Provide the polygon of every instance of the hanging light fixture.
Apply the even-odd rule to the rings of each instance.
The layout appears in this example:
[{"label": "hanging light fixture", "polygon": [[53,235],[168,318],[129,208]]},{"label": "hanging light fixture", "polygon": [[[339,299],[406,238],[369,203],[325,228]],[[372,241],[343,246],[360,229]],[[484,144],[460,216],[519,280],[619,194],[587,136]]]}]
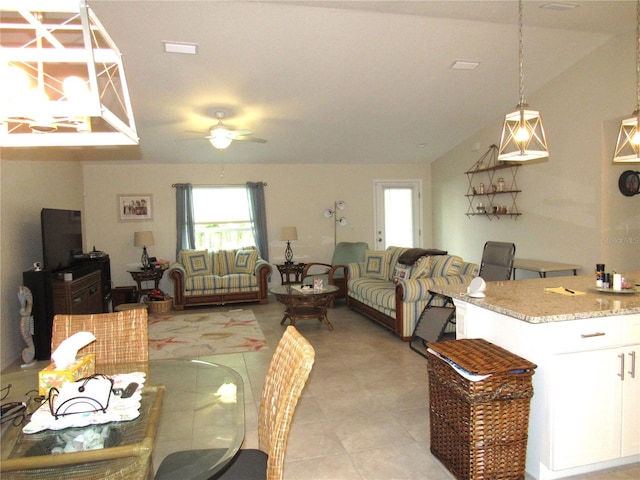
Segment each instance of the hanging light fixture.
[{"label": "hanging light fixture", "polygon": [[84,0],[61,0],[51,1],[27,0],[3,0],[0,4],[0,139],[1,147],[79,146],[102,145],[137,145],[138,139],[120,51],[102,25]]},{"label": "hanging light fixture", "polygon": [[524,97],[523,66],[523,38],[522,17],[523,3],[519,0],[519,18],[518,22],[519,30],[519,102],[515,111],[506,115],[502,132],[498,160],[521,162],[539,159],[548,158],[548,148],[541,117],[538,111],[531,110]]},{"label": "hanging light fixture", "polygon": [[631,117],[622,121],[619,132],[613,160],[614,163],[640,163],[640,133],[638,127],[640,124],[640,1],[637,1],[636,10],[636,108]]}]

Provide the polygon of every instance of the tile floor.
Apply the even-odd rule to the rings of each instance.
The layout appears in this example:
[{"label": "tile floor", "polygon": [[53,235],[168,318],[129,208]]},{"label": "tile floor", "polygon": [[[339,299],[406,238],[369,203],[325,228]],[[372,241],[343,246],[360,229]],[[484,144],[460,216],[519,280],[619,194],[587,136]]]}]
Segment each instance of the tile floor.
[{"label": "tile floor", "polygon": [[[293,420],[287,448],[285,479],[292,480],[322,479],[335,480],[373,480],[412,479],[449,480],[454,478],[429,451],[428,382],[425,359],[411,350],[408,345],[382,327],[347,309],[343,302],[337,302],[336,307],[328,313],[335,330],[330,332],[323,323],[312,321],[298,321],[297,328],[316,349],[316,361]],[[273,349],[260,352],[204,357],[208,360],[227,365],[237,370],[245,379],[246,423],[245,448],[257,448],[257,415],[262,384]],[[248,305],[241,307],[252,309],[271,347],[276,345],[284,328],[280,324],[283,307],[272,299],[268,305]],[[575,476],[573,480],[640,479],[640,463],[628,466],[588,475]],[[161,441],[156,450],[162,452]]]},{"label": "tile floor", "polygon": [[[455,479],[429,451],[428,379],[425,359],[411,350],[408,345],[382,327],[347,309],[343,302],[337,302],[336,307],[330,310],[329,317],[336,329],[330,332],[323,323],[312,321],[298,321],[297,328],[316,349],[316,361],[293,420],[287,448],[285,480],[390,480],[413,479],[450,480]],[[269,361],[284,328],[280,325],[283,307],[272,298],[269,304],[211,308],[201,310],[240,308],[252,309],[271,347],[261,352],[201,357],[206,360],[230,366],[241,374],[245,382],[246,448],[257,448],[257,416],[260,394]],[[640,462],[625,467],[572,477],[572,480],[627,480],[640,478]],[[154,451],[154,463],[157,468],[167,451],[177,448],[159,438]]]}]

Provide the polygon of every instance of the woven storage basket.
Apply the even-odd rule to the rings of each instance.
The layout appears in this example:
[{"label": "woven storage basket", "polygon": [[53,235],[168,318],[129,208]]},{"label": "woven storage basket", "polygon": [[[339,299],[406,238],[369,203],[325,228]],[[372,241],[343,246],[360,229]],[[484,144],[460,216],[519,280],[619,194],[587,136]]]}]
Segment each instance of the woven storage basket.
[{"label": "woven storage basket", "polygon": [[524,479],[530,400],[533,394],[532,377],[536,365],[482,339],[465,339],[453,341],[430,343],[428,347],[473,374],[492,374],[488,378],[476,382],[466,379],[446,361],[431,352],[428,356],[430,401],[431,451],[458,479],[486,480],[491,479]]},{"label": "woven storage basket", "polygon": [[173,303],[173,299],[171,298],[166,300],[156,301],[145,301],[148,307],[150,313],[161,313],[168,312],[172,310]]}]

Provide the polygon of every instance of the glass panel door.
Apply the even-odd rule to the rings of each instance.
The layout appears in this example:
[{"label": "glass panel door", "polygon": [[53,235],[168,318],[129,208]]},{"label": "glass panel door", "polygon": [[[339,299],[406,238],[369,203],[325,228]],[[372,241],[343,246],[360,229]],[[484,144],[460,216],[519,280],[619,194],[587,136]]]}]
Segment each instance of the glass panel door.
[{"label": "glass panel door", "polygon": [[376,210],[375,239],[375,249],[383,250],[390,246],[417,247],[421,245],[421,206],[420,202],[421,192],[421,180],[405,180],[403,181],[375,181]]}]

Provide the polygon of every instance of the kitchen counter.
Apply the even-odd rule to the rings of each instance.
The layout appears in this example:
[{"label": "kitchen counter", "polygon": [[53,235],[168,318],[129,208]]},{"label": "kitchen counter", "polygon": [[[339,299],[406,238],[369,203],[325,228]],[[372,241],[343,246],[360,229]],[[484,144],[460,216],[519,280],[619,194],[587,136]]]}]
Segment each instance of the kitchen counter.
[{"label": "kitchen counter", "polygon": [[[529,422],[526,471],[535,480],[553,480],[640,461],[640,374],[640,291],[631,294],[602,292],[595,290],[595,275],[583,275],[494,282],[488,282],[484,298],[472,298],[466,294],[466,285],[432,287],[431,291],[453,298],[456,309],[456,338],[483,338],[538,365],[533,377],[534,393],[531,402]],[[629,272],[623,275],[627,281],[640,281],[640,272]],[[564,287],[583,294],[565,294]],[[561,287],[561,294],[544,290]]]},{"label": "kitchen counter", "polygon": [[[487,282],[486,298],[473,298],[466,295],[466,285],[441,285],[432,287],[430,291],[446,296],[530,323],[543,323],[640,313],[640,287],[636,287],[636,293],[631,294],[600,292],[595,289],[595,275],[582,275],[493,282]],[[544,289],[561,287],[585,294],[567,295],[548,291]],[[640,282],[640,272],[630,272],[622,276],[628,281]]]}]

